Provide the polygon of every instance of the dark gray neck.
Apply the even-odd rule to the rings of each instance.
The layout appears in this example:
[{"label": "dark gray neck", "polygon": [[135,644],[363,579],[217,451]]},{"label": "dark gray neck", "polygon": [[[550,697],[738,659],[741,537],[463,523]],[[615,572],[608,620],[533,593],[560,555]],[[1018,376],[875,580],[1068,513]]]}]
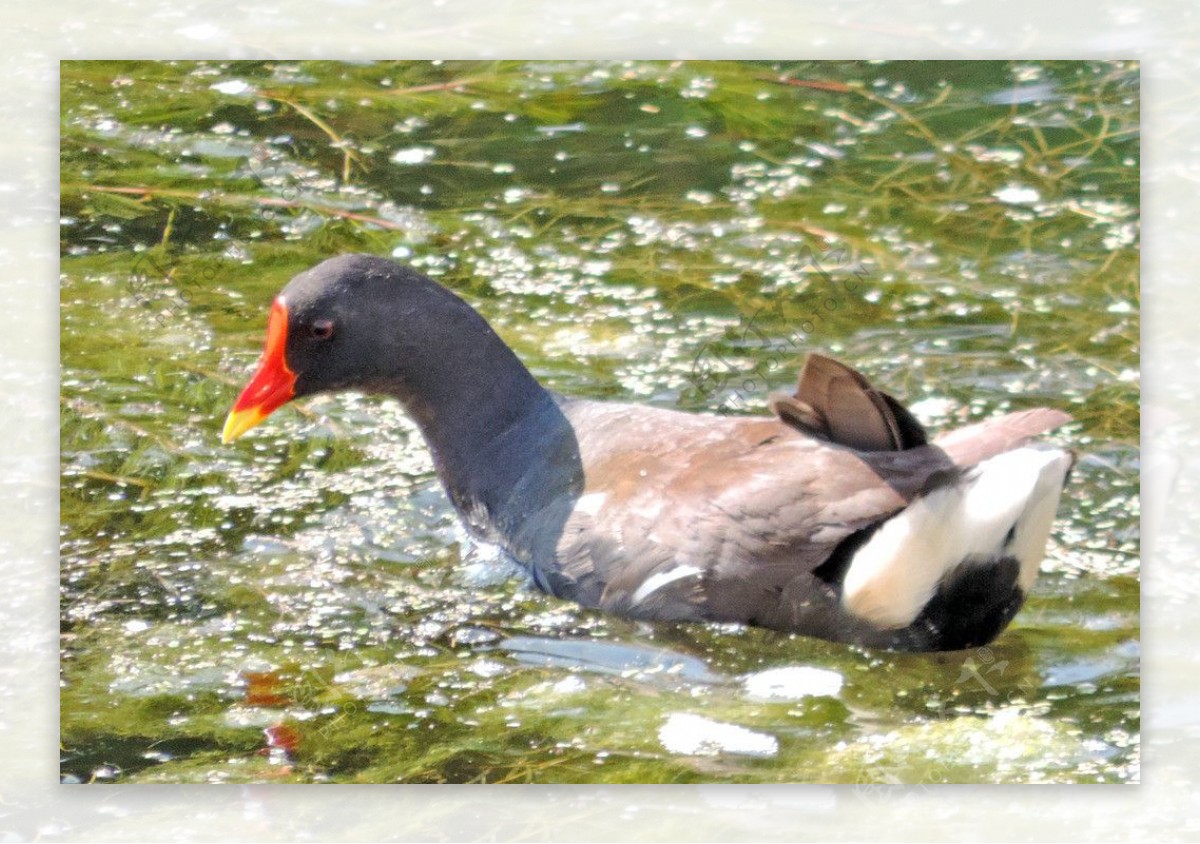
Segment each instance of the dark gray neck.
[{"label": "dark gray neck", "polygon": [[409,384],[386,390],[401,400],[430,446],[438,476],[457,510],[475,533],[502,541],[520,532],[525,519],[546,508],[549,502],[582,485],[582,473],[574,433],[551,393],[544,389],[497,335],[480,319],[483,329],[471,332],[470,342],[445,351],[441,366],[422,370],[439,373],[437,382]]}]

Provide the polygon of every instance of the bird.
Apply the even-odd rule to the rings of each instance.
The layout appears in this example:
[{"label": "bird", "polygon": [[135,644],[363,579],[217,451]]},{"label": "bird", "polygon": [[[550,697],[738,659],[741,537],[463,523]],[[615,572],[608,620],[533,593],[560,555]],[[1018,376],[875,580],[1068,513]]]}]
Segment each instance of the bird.
[{"label": "bird", "polygon": [[231,443],[289,401],[318,393],[354,391],[396,398],[420,430],[442,486],[470,536],[497,545],[526,569],[534,586],[548,594],[626,618],[651,621],[740,623],[880,650],[951,651],[987,645],[1012,621],[1034,585],[1075,453],[1035,438],[1072,420],[1063,410],[1045,407],[1010,412],[932,437],[902,403],[847,365],[819,353],[809,353],[793,393],[771,393],[768,416],[716,414],[565,396],[544,387],[478,312],[454,292],[410,267],[374,255],[348,254],[330,258],[295,276],[272,301],[263,356],[225,421],[222,442]]}]

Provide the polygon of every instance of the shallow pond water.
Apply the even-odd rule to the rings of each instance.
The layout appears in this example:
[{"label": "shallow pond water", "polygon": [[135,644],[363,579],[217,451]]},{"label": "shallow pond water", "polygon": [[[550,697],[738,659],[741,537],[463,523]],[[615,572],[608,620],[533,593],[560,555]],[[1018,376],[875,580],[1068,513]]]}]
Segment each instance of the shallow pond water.
[{"label": "shallow pond water", "polygon": [[[62,775],[66,782],[833,782],[1127,782],[1139,779],[1138,319],[1138,67],[1127,63],[577,63],[65,62],[62,66],[62,692]],[[269,300],[293,273],[349,250],[395,257],[442,281],[477,307],[545,384],[564,393],[726,413],[764,413],[767,392],[792,385],[805,347],[832,352],[906,400],[931,429],[1044,403],[1070,411],[1077,422],[1052,437],[1080,454],[1035,592],[1013,625],[991,646],[957,654],[895,655],[733,625],[635,624],[533,592],[523,574],[461,533],[415,429],[394,402],[352,394],[301,401],[230,447],[220,445],[222,419],[259,354]]]}]

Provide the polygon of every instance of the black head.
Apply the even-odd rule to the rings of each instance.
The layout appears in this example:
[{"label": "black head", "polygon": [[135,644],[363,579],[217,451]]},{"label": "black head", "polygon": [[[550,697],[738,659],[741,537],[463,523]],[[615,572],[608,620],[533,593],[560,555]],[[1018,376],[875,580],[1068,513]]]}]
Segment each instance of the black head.
[{"label": "black head", "polygon": [[495,381],[530,379],[526,370],[486,323],[469,305],[450,291],[415,270],[375,256],[346,255],[326,261],[296,276],[281,292],[272,306],[266,348],[257,372],[239,398],[226,424],[224,440],[235,439],[291,398],[323,392],[350,390],[386,393],[400,398],[419,419],[437,408],[494,395]]},{"label": "black head", "polygon": [[413,269],[369,255],[348,255],[330,259],[295,277],[279,294],[288,313],[286,355],[287,366],[296,374],[295,396],[347,389],[375,392],[414,392],[442,370],[448,357],[454,357],[456,347],[477,342],[479,332],[492,333],[480,316],[456,295]]}]

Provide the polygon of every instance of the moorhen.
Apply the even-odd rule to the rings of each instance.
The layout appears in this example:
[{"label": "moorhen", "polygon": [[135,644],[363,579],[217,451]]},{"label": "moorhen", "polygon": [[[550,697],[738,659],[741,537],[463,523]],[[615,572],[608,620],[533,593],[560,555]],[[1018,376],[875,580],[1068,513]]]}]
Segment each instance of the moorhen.
[{"label": "moorhen", "polygon": [[354,390],[394,396],[414,419],[432,452],[438,477],[467,528],[475,537],[497,544],[528,569],[536,586],[550,594],[628,617],[653,620],[737,622],[885,649],[948,650],[987,644],[1014,618],[1035,579],[1073,455],[1064,450],[1027,441],[1071,419],[1059,410],[1042,408],[1012,413],[942,434],[932,441],[905,407],[853,370],[824,356],[809,355],[795,394],[772,396],[773,416],[733,417],[567,397],[545,390],[480,315],[454,293],[412,269],[378,257],[345,254],[297,275],[272,303],[263,357],[226,421],[222,440],[232,442],[290,399],[320,392]]}]

